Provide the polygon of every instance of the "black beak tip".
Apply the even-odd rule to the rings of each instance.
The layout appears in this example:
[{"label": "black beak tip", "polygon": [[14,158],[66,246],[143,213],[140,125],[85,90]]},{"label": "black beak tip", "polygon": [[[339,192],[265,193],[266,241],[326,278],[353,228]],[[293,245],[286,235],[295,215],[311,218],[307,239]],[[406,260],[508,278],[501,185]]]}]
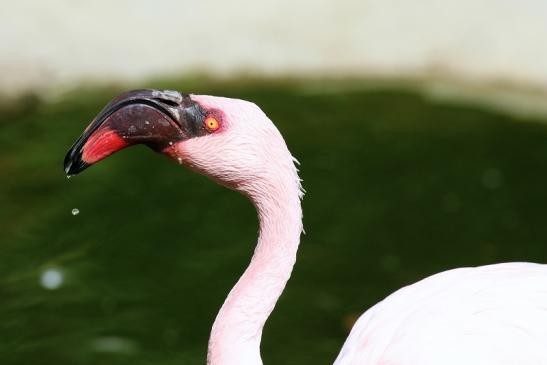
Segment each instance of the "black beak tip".
[{"label": "black beak tip", "polygon": [[68,177],[73,176],[78,174],[91,165],[82,160],[82,153],[75,148],[71,148],[67,153],[64,159],[64,171]]}]

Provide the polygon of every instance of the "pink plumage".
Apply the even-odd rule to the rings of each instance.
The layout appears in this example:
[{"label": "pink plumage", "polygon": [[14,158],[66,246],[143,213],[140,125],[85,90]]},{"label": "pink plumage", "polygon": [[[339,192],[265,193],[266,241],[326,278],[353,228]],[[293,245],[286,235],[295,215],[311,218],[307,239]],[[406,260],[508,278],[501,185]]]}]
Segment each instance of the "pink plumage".
[{"label": "pink plumage", "polygon": [[[258,243],[249,266],[229,294],[214,323],[209,343],[207,363],[211,365],[261,365],[260,344],[263,327],[285,287],[294,266],[302,228],[301,200],[303,193],[295,162],[277,128],[257,106],[245,101],[209,96],[184,96],[175,92],[141,90],[126,94],[114,101],[132,98],[133,104],[126,102],[125,106],[146,102],[147,108],[166,100],[156,108],[163,113],[164,120],[174,120],[165,135],[153,140],[153,148],[228,187],[246,195],[256,207],[260,224]],[[334,365],[534,365],[547,364],[547,265],[528,263],[506,263],[474,268],[460,268],[439,273],[397,291],[364,313],[354,326]],[[93,135],[92,129],[79,139],[67,155],[65,166],[67,173],[77,173],[87,167],[81,160],[82,149]],[[208,115],[222,115],[221,127],[218,132],[207,133],[197,127]],[[124,121],[124,109],[115,109],[116,105],[110,108],[118,114],[118,124]],[[109,121],[106,117],[96,119],[97,128]],[[148,143],[144,134],[138,138],[139,143]],[[176,102],[180,107],[171,107]]]}]

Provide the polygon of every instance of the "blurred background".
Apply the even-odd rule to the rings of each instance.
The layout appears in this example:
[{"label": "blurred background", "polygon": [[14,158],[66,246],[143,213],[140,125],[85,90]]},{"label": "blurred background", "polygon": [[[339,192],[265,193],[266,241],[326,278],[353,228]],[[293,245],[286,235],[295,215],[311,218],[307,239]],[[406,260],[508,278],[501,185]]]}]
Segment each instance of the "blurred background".
[{"label": "blurred background", "polygon": [[113,96],[129,88],[164,88],[247,99],[258,104],[282,131],[293,154],[300,160],[306,195],[303,202],[306,230],[293,276],[264,331],[262,351],[265,364],[331,364],[358,315],[393,291],[443,269],[508,261],[547,261],[547,189],[547,2],[540,0],[420,1],[352,0],[300,1],[96,1],[66,0],[1,2],[0,27],[0,345],[1,364],[204,364],[209,331],[217,310],[252,256],[258,225],[252,205],[243,197],[140,147],[125,150],[69,181],[62,170],[63,155],[89,122]]}]

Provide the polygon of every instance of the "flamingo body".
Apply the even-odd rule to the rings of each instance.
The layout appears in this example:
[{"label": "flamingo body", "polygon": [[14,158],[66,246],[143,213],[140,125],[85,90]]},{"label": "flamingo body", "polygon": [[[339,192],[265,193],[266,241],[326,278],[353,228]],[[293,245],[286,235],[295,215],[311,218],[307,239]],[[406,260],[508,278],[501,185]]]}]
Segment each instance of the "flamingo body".
[{"label": "flamingo body", "polygon": [[439,273],[397,291],[364,313],[355,324],[334,365],[486,365],[532,365],[547,364],[547,265],[528,263],[504,263],[473,268],[460,268]]}]

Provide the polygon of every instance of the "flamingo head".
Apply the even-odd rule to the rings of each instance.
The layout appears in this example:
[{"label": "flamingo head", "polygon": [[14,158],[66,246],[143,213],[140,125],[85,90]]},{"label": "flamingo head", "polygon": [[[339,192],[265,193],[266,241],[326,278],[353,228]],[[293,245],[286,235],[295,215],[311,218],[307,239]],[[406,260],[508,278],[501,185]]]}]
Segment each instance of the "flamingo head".
[{"label": "flamingo head", "polygon": [[211,96],[182,94],[176,91],[136,90],[122,94],[114,99],[100,112],[70,149],[65,157],[64,166],[67,175],[74,175],[114,153],[126,147],[137,144],[143,144],[183,165],[210,177],[224,185],[251,195],[256,192],[283,182],[282,176],[300,185],[300,181],[290,153],[279,131],[264,113],[254,104],[247,101]]}]

